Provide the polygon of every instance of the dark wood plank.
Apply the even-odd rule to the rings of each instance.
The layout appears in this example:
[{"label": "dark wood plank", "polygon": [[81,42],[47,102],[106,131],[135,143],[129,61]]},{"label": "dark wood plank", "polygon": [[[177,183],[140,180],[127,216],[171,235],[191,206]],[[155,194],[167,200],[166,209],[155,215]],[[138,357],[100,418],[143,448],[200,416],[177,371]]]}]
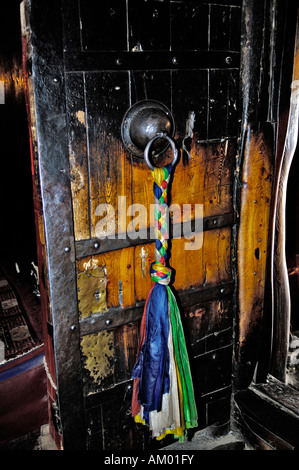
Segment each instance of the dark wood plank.
[{"label": "dark wood plank", "polygon": [[134,449],[140,451],[150,447],[155,447],[155,443],[149,436],[149,434],[144,426],[136,425],[129,412],[131,404],[132,394],[132,380],[123,382],[108,390],[100,393],[95,393],[88,395],[85,399],[87,413],[90,432],[87,447],[88,450],[102,450],[109,451]]},{"label": "dark wood plank", "polygon": [[[102,204],[109,204],[116,208],[118,204],[118,195],[126,196],[128,205],[131,201],[131,163],[121,142],[121,123],[124,115],[129,106],[129,89],[128,72],[119,73],[103,72],[104,73],[87,74],[85,79],[86,105],[86,123],[88,127],[88,148],[89,170],[89,196],[90,232],[92,238],[96,237],[99,218],[97,214],[97,208]],[[116,230],[117,232],[118,213],[116,211]]]},{"label": "dark wood plank", "polygon": [[83,73],[66,75],[65,80],[67,121],[68,125],[69,157],[73,212],[75,240],[90,238],[89,190],[88,157],[87,124],[86,123],[87,119],[85,106],[84,91],[84,78]]},{"label": "dark wood plank", "polygon": [[209,7],[207,4],[203,4],[176,2],[171,2],[171,44],[173,50],[208,50],[209,19]]},{"label": "dark wood plank", "polygon": [[208,138],[211,139],[237,136],[238,131],[237,109],[237,102],[238,74],[228,70],[209,70],[209,107],[208,130]]},{"label": "dark wood plank", "polygon": [[184,70],[178,70],[172,72],[172,93],[174,98],[173,101],[173,112],[176,125],[176,129],[177,135],[180,140],[184,139],[186,135],[186,128],[188,124],[188,119],[190,119],[190,113],[193,113],[194,124],[192,128],[193,133],[187,133],[187,138],[190,142],[185,142],[185,145],[190,145],[191,140],[205,140],[207,137],[207,123],[208,101],[208,70],[190,70],[187,75]]},{"label": "dark wood plank", "polygon": [[247,421],[249,427],[275,450],[297,450],[299,446],[298,432],[299,428],[299,419],[298,414],[291,413],[288,409],[282,406],[275,399],[269,398],[266,394],[262,393],[254,387],[242,392],[239,392],[234,396],[238,407],[245,422]]},{"label": "dark wood plank", "polygon": [[79,2],[75,2],[72,0],[62,0],[61,6],[63,26],[63,51],[82,51],[82,43],[80,33],[80,17]]},{"label": "dark wood plank", "polygon": [[231,388],[231,377],[232,367],[231,362],[232,348],[232,344],[230,344],[225,346],[198,356],[190,361],[193,379],[196,385],[196,394],[200,394],[201,397],[207,394],[211,394],[218,390],[227,388],[230,394]]},{"label": "dark wood plank", "polygon": [[231,302],[230,296],[223,298],[221,301],[217,300],[211,300],[205,303],[203,302],[188,308],[189,307],[184,307],[184,321],[188,335],[188,339],[194,357],[212,350],[215,350],[232,342],[232,329]]},{"label": "dark wood plank", "polygon": [[132,323],[126,324],[116,329],[114,337],[114,354],[115,358],[114,373],[114,383],[116,384],[131,379],[131,375],[132,369],[136,361],[136,357],[138,342],[139,322]]},{"label": "dark wood plank", "polygon": [[171,110],[171,75],[170,71],[159,71],[155,70],[149,71],[148,70],[140,71],[136,70],[130,72],[131,88],[131,103],[133,104],[139,101],[145,100],[147,99],[160,101]]},{"label": "dark wood plank", "polygon": [[101,0],[101,8],[99,13],[99,2],[96,0],[79,0],[79,9],[81,26],[82,48],[83,51],[91,51],[95,50],[102,51],[113,51],[127,50],[127,32],[126,9],[126,2],[122,0]]},{"label": "dark wood plank", "polygon": [[254,387],[255,390],[275,401],[280,404],[283,408],[288,409],[299,417],[299,410],[298,406],[299,400],[299,391],[291,386],[284,383],[272,376],[268,374],[268,378],[266,383],[255,384]]},{"label": "dark wood plank", "polygon": [[33,0],[30,7],[30,27],[32,31],[32,68],[35,102],[38,151],[45,234],[47,242],[47,250],[49,289],[53,322],[53,336],[55,348],[57,383],[57,390],[59,398],[59,408],[63,437],[63,445],[65,449],[84,449],[85,435],[82,383],[80,368],[80,352],[78,346],[78,319],[75,276],[74,235],[73,229],[71,196],[69,178],[68,146],[64,86],[64,73],[62,53],[62,29],[60,7],[60,1],[43,4]]},{"label": "dark wood plank", "polygon": [[170,2],[166,2],[152,1],[144,2],[137,0],[129,0],[128,19],[130,25],[129,34],[129,49],[131,52],[134,48],[145,51],[156,50],[170,50]]},{"label": "dark wood plank", "polygon": [[227,51],[239,50],[240,44],[240,16],[241,12],[239,8],[223,5],[212,4],[210,7],[211,11],[210,16],[210,43],[209,45],[211,50],[229,50]]}]

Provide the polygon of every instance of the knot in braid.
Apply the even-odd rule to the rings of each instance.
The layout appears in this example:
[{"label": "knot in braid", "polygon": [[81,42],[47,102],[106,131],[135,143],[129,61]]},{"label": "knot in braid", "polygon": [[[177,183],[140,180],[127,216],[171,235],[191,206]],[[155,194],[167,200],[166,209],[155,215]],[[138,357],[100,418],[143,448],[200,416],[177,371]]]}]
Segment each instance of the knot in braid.
[{"label": "knot in braid", "polygon": [[150,274],[153,281],[158,283],[160,284],[167,285],[170,283],[171,277],[171,269],[161,264],[160,262],[156,261],[151,264],[150,269]]}]

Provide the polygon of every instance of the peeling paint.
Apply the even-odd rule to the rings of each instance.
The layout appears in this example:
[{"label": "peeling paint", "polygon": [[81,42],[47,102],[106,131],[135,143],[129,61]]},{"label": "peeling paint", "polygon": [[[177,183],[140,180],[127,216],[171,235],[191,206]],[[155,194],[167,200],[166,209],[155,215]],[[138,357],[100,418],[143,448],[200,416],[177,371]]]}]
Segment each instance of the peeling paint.
[{"label": "peeling paint", "polygon": [[76,116],[78,120],[81,124],[85,126],[86,125],[85,116],[85,112],[81,110],[79,110],[78,112],[77,110]]},{"label": "peeling paint", "polygon": [[70,162],[71,172],[72,184],[76,189],[76,191],[80,191],[83,188],[85,188],[84,183],[84,176],[82,172],[76,163],[76,159],[73,153],[71,153],[70,156]]},{"label": "peeling paint", "polygon": [[93,380],[96,384],[100,385],[104,378],[111,374],[111,367],[114,356],[114,336],[112,331],[103,331],[96,334],[84,336],[81,339],[81,344],[82,356],[84,360],[84,366],[89,372]]},{"label": "peeling paint", "polygon": [[96,268],[99,264],[99,260],[93,257],[88,260],[88,261],[83,263],[83,265],[84,271],[85,271]]}]

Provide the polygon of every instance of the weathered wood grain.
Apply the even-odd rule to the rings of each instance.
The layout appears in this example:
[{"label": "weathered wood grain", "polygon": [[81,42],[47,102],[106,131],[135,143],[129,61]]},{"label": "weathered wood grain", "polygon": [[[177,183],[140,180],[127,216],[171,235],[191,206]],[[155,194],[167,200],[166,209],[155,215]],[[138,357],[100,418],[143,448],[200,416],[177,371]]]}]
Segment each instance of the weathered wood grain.
[{"label": "weathered wood grain", "polygon": [[[254,336],[258,340],[263,313],[266,265],[268,242],[269,218],[272,186],[273,168],[273,159],[271,146],[266,133],[262,131],[258,132],[252,131],[249,126],[247,134],[246,150],[244,158],[242,178],[240,224],[238,242],[238,265],[239,287],[239,345],[238,360],[243,355],[252,361],[255,354],[253,350],[257,351],[257,344],[251,340]],[[246,351],[246,343],[249,343],[250,352]]]}]

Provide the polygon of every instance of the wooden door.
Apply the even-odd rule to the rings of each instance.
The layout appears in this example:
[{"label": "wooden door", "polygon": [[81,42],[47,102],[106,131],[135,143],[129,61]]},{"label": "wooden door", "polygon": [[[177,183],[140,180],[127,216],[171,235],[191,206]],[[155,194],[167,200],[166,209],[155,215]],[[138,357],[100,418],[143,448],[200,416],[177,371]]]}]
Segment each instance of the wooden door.
[{"label": "wooden door", "polygon": [[[181,212],[174,222],[180,224],[191,219],[195,227],[196,203],[203,208],[202,244],[198,250],[187,250],[185,237],[172,240],[170,264],[175,271],[174,288],[178,296],[188,345],[199,416],[199,428],[214,424],[220,428],[228,423],[230,408],[233,325],[235,290],[234,228],[236,221],[233,199],[234,176],[238,153],[238,95],[241,1],[194,2],[190,1],[90,0],[86,1],[58,0],[48,2],[24,1],[23,13],[32,126],[35,145],[34,161],[40,206],[39,216],[43,246],[43,258],[40,263],[47,301],[46,326],[50,338],[47,358],[52,400],[60,420],[59,431],[64,449],[152,449],[158,444],[130,417],[131,371],[136,359],[139,326],[145,300],[151,285],[148,269],[154,258],[154,241],[128,237],[127,228],[132,217],[128,215],[124,225],[118,223],[118,202],[121,195],[127,210],[133,203],[142,204],[148,209],[152,201],[152,178],[146,163],[128,152],[121,141],[121,125],[124,114],[132,104],[145,99],[159,100],[172,111],[176,125],[175,139],[180,152],[180,159],[175,169],[170,192],[171,204],[189,204],[192,210],[189,214]],[[116,235],[114,239],[99,239],[100,204],[109,204],[116,209]]]}]

